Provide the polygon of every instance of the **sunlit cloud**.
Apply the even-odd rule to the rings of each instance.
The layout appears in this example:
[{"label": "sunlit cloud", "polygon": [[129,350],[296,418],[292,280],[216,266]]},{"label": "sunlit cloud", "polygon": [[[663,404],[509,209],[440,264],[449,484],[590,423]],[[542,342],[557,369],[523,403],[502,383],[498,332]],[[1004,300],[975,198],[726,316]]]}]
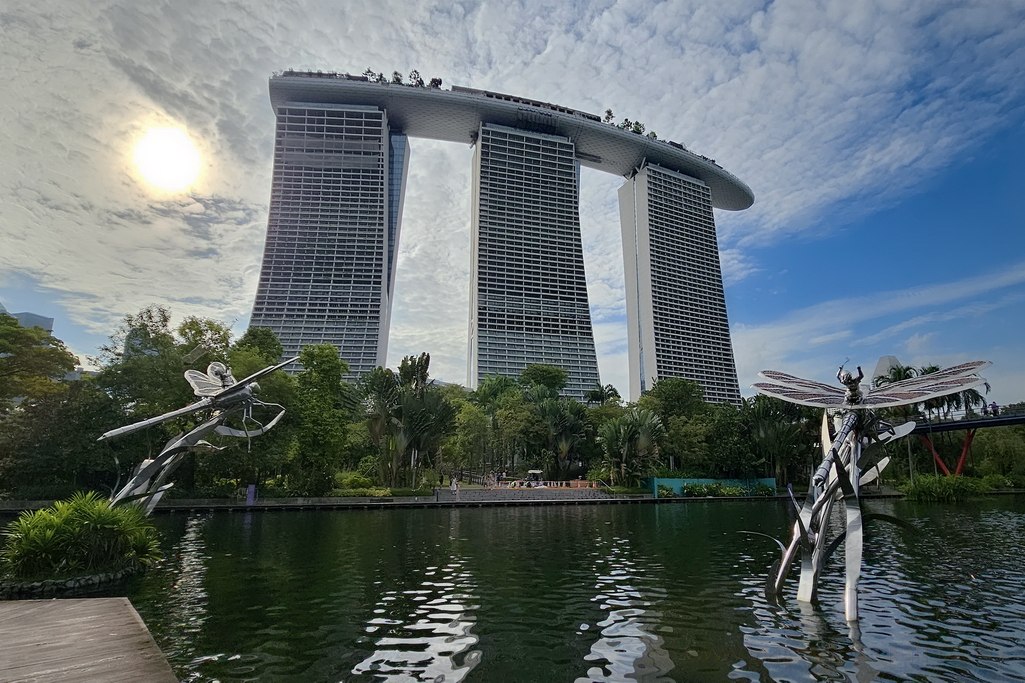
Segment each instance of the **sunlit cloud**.
[{"label": "sunlit cloud", "polygon": [[[152,303],[169,305],[178,317],[201,314],[242,326],[252,307],[263,248],[272,164],[274,119],[266,92],[269,73],[289,67],[348,71],[410,69],[457,84],[514,93],[598,113],[609,108],[717,160],[755,189],[756,205],[744,213],[716,212],[723,273],[729,287],[779,269],[760,262],[757,248],[828,230],[887,205],[1021,115],[1025,102],[1025,5],[1011,0],[895,3],[871,0],[839,6],[807,0],[752,7],[749,3],[666,3],[644,12],[629,0],[579,4],[358,1],[341,4],[249,2],[244,11],[230,3],[108,0],[94,3],[14,3],[0,17],[6,83],[0,109],[0,283],[15,272],[53,293],[72,323],[94,335],[107,334],[122,316]],[[468,146],[413,140],[389,358],[430,350],[434,374],[452,381],[464,380],[468,307],[471,150]],[[924,323],[943,302],[974,302],[986,291],[1023,283],[1014,268],[1000,268],[1003,286],[988,275],[960,282],[808,307],[771,324],[755,325],[730,315],[743,386],[757,369],[778,365],[809,339],[818,339],[822,354],[834,353],[828,340],[902,338],[926,332],[914,324],[885,318],[903,312]],[[581,184],[581,228],[602,378],[625,388],[625,325],[617,189],[624,180],[584,169]],[[200,178],[187,195],[157,197],[137,181],[130,146],[149,124],[183,127],[201,151]]]}]

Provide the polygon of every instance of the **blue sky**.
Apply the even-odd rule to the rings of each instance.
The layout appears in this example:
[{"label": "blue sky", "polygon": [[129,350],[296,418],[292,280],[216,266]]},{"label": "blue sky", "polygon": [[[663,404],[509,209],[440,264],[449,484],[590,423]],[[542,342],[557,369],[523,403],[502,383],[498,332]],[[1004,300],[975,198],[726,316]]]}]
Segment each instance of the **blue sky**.
[{"label": "blue sky", "polygon": [[[881,354],[895,355],[905,363],[946,365],[977,357],[992,360],[990,397],[1001,403],[1025,399],[1025,255],[1021,190],[1025,181],[1025,6],[1018,0],[835,3],[806,0],[770,3],[607,0],[552,6],[537,2],[430,2],[246,3],[109,0],[81,5],[14,0],[0,14],[0,58],[5,66],[5,97],[0,99],[0,300],[12,311],[29,310],[57,318],[55,330],[81,356],[92,354],[121,317],[152,303],[168,305],[176,316],[210,316],[243,330],[255,292],[265,228],[274,123],[266,93],[269,72],[290,67],[345,71],[417,69],[452,84],[510,92],[601,114],[607,107],[718,161],[753,187],[757,203],[746,212],[716,212],[737,367],[744,394],[760,368],[775,368],[827,381],[846,357],[870,369]],[[389,359],[430,350],[435,377],[461,383],[465,378],[469,269],[470,149],[465,146],[413,140]],[[617,189],[623,180],[585,169],[581,181],[581,224],[601,376],[626,392],[626,344]],[[187,194],[155,196],[140,180],[131,163],[132,145],[153,125],[182,126],[204,156],[201,179]]]}]

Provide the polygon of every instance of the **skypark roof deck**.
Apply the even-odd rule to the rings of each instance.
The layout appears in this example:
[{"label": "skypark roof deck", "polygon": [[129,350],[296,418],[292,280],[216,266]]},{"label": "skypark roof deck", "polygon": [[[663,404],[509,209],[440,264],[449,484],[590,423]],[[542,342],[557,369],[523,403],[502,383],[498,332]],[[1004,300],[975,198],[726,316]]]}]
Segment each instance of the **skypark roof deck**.
[{"label": "skypark roof deck", "polygon": [[744,210],[753,204],[754,196],[751,188],[710,159],[690,151],[677,143],[652,139],[603,122],[598,116],[561,106],[509,95],[455,86],[450,90],[401,84],[371,82],[366,77],[333,73],[286,71],[270,79],[270,97],[275,110],[283,106],[306,103],[374,106],[387,110],[389,128],[409,136],[469,144],[475,141],[481,124],[486,123],[564,136],[573,139],[577,159],[582,165],[629,178],[646,161],[700,180],[709,185],[713,207],[726,210]]}]

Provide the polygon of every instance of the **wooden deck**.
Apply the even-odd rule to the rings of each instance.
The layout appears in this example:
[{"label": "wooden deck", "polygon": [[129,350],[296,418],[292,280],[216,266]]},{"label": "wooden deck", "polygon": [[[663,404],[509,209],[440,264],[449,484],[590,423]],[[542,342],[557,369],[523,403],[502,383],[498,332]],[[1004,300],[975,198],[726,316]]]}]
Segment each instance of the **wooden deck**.
[{"label": "wooden deck", "polygon": [[177,680],[142,620],[127,598],[0,601],[0,681],[48,682],[53,681],[141,681],[163,683]]}]

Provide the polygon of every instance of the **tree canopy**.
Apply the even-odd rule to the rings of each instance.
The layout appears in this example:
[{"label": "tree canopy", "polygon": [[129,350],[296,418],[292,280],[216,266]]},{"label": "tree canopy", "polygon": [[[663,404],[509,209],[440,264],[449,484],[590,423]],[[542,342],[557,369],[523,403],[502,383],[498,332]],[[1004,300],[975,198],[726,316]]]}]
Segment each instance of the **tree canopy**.
[{"label": "tree canopy", "polygon": [[58,380],[75,368],[78,359],[68,351],[63,343],[46,330],[36,327],[22,327],[14,317],[0,313],[0,411],[4,410],[14,398],[35,398],[59,392]]}]

